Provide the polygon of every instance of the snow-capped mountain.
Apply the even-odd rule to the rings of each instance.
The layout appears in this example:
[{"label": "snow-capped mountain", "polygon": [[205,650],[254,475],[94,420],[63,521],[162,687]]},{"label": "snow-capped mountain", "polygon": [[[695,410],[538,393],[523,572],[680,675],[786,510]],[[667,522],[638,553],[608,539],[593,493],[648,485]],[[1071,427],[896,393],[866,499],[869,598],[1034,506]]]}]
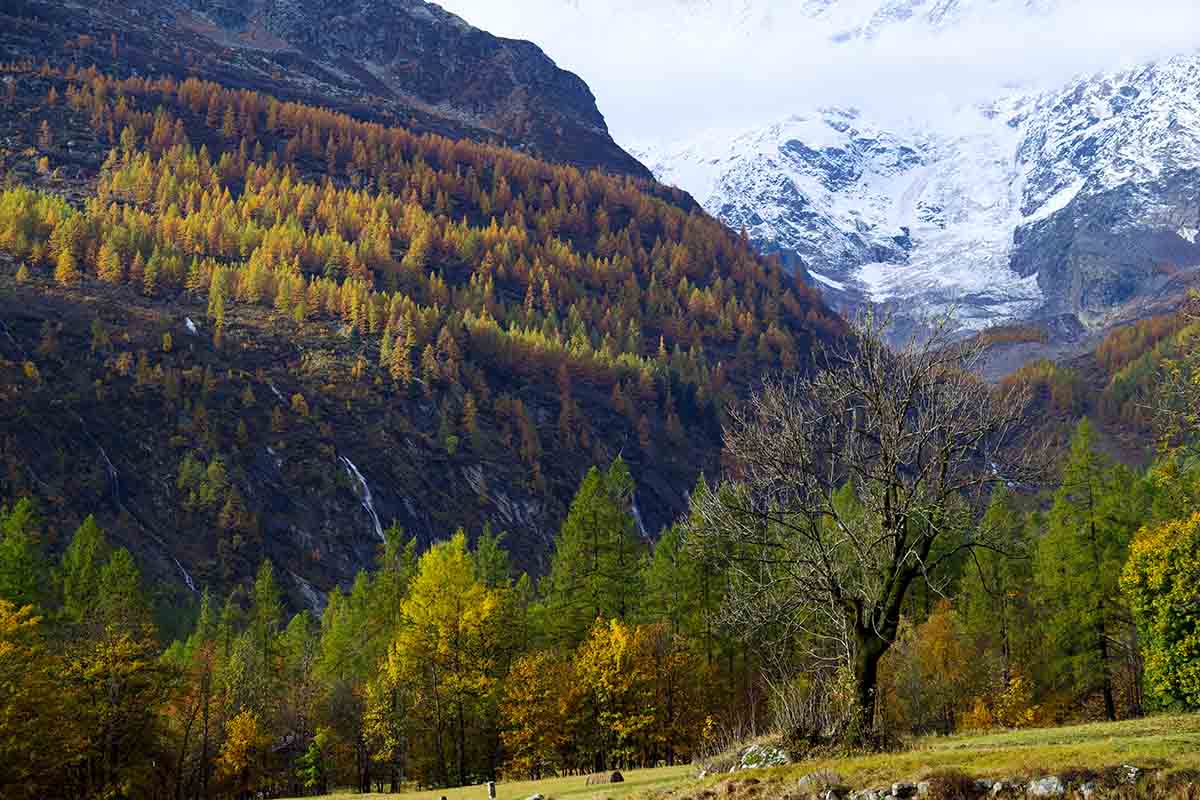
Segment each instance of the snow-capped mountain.
[{"label": "snow-capped mountain", "polygon": [[1010,270],[1008,252],[1015,226],[1020,223],[1020,174],[1013,159],[1020,136],[1000,118],[969,109],[960,113],[937,133],[912,128],[883,130],[852,110],[824,110],[739,136],[731,142],[711,141],[683,145],[679,150],[635,152],[664,182],[678,184],[693,192],[707,209],[736,229],[745,229],[755,243],[801,267],[842,301],[919,299],[922,304],[940,307],[970,297],[958,310],[966,323],[981,325],[992,319],[1030,314],[1043,303],[1037,283]]},{"label": "snow-capped mountain", "polygon": [[986,106],[964,108],[943,118],[883,129],[861,112],[828,108],[728,139],[711,136],[672,146],[634,151],[661,179],[692,191],[708,210],[736,228],[744,228],[761,247],[802,263],[817,281],[839,293],[936,312],[953,305],[968,328],[1043,313],[1075,313],[1089,323],[1156,280],[1162,267],[1200,265],[1197,169],[1200,162],[1200,57],[1180,57],[1125,73],[1089,77],[1056,92],[1030,96],[1014,92]]},{"label": "snow-capped mountain", "polygon": [[[985,102],[973,102],[931,115],[874,114],[870,108],[801,110],[773,124],[733,134],[703,133],[681,141],[633,147],[633,152],[662,180],[689,190],[708,210],[736,228],[744,228],[759,246],[801,266],[837,300],[849,306],[863,299],[892,303],[903,312],[935,313],[952,306],[966,328],[1014,319],[1073,312],[1086,324],[1103,324],[1110,309],[1164,282],[1169,272],[1200,265],[1200,55],[1180,55],[1137,68],[1080,77],[1054,89],[1003,88]],[[790,4],[792,13],[807,13],[842,40],[876,37],[890,25],[951,26],[973,20],[978,13],[1048,14],[1054,3],[1040,0],[811,0]],[[780,13],[777,7],[754,24]]]}]

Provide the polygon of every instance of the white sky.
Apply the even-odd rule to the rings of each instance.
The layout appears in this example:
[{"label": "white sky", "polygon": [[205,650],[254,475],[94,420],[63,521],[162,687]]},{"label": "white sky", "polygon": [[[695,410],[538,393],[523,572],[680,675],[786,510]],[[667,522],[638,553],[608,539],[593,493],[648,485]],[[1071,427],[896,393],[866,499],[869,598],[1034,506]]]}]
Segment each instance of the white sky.
[{"label": "white sky", "polygon": [[[703,130],[743,130],[826,104],[869,109],[877,118],[889,115],[921,116],[935,109],[990,97],[1003,85],[1053,86],[1074,75],[1134,65],[1157,58],[1200,48],[1200,0],[956,0],[971,9],[959,23],[936,28],[921,19],[885,26],[874,37],[835,44],[830,36],[867,23],[880,6],[917,7],[918,15],[947,0],[434,0],[474,25],[499,35],[534,40],[561,66],[579,74],[591,87],[616,139],[626,145],[688,137]],[[1025,5],[1043,6],[1043,14],[1024,13]],[[814,21],[811,9],[832,6]]]}]

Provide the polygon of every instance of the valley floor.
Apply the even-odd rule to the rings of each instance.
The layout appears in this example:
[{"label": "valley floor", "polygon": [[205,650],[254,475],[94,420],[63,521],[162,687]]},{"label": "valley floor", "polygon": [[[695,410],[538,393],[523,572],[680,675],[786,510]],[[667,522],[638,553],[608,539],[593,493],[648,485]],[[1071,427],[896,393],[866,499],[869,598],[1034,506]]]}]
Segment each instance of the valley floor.
[{"label": "valley floor", "polygon": [[[762,799],[791,795],[800,776],[824,770],[836,771],[852,789],[886,785],[896,781],[919,780],[933,773],[956,769],[974,778],[1033,779],[1054,774],[1066,779],[1090,772],[1101,773],[1107,768],[1129,766],[1194,781],[1200,776],[1200,714],[1154,716],[1142,719],[980,735],[923,738],[904,751],[849,758],[813,760],[775,769],[739,772],[734,779],[722,774],[700,781],[692,780],[696,769],[690,765],[625,772],[626,783],[599,787],[586,786],[584,776],[497,784],[497,800],[522,800],[538,793],[552,800],[615,800],[636,795],[668,795],[676,799],[714,797],[713,788],[721,785],[715,796],[751,794]],[[408,793],[405,800],[487,800],[485,786]],[[334,794],[330,799],[384,797],[379,795]],[[750,777],[762,782],[751,787],[741,782]]]},{"label": "valley floor", "polygon": [[[536,793],[552,800],[618,800],[633,795],[673,789],[683,785],[696,773],[692,765],[623,771],[624,783],[588,787],[585,774],[537,781],[502,782],[497,784],[497,800],[525,800]],[[406,793],[402,795],[338,793],[326,796],[326,800],[360,800],[364,798],[401,797],[410,800],[487,800],[487,790],[485,784],[466,787]]]}]

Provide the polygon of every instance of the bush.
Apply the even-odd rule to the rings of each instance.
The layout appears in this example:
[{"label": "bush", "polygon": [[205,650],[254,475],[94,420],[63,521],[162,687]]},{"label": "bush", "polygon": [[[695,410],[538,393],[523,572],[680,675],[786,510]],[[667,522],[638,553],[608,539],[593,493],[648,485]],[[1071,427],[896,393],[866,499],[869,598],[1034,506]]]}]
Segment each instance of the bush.
[{"label": "bush", "polygon": [[1146,681],[1151,693],[1162,706],[1192,709],[1200,708],[1200,511],[1189,519],[1172,521],[1156,527],[1145,527],[1136,535],[1121,582],[1143,638]]},{"label": "bush", "polygon": [[928,790],[925,796],[926,800],[973,800],[982,794],[974,779],[962,772],[954,770],[936,772],[925,779],[928,784]]}]

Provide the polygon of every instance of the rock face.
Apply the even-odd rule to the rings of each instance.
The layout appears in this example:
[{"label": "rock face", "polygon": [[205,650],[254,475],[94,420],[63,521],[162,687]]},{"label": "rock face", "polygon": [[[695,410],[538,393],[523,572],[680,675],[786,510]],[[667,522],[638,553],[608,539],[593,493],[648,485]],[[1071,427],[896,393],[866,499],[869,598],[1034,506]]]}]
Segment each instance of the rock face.
[{"label": "rock face", "polygon": [[[332,105],[354,106],[353,111],[460,138],[492,139],[554,161],[649,178],[649,171],[612,141],[589,87],[577,76],[559,68],[533,43],[494,37],[425,0],[102,0],[75,10],[50,0],[13,0],[3,12],[13,17],[0,34],[0,52],[6,60],[65,53],[83,62],[94,61],[105,71],[202,75],[232,86],[246,86]],[[105,41],[112,35],[117,43],[115,59],[106,46],[75,52],[70,43],[81,33]]]},{"label": "rock face", "polygon": [[[737,229],[744,228],[759,247],[803,268],[843,308],[869,300],[933,314],[952,307],[966,328],[979,328],[998,322],[1072,314],[1090,328],[1105,325],[1117,307],[1155,292],[1175,275],[1200,267],[1200,203],[1196,182],[1200,165],[1200,55],[1187,54],[1125,71],[1085,76],[1049,91],[1006,89],[989,101],[926,118],[903,118],[871,108],[779,109],[792,114],[778,123],[737,134],[701,134],[681,142],[648,144],[633,150],[662,180],[686,188],[710,211]],[[894,23],[919,24],[938,30],[958,23],[978,8],[1003,9],[1010,14],[1040,14],[1055,3],[994,0],[989,3],[879,1],[877,12],[854,18],[846,0],[818,0],[790,10],[827,22],[837,41],[868,40]]]}]

